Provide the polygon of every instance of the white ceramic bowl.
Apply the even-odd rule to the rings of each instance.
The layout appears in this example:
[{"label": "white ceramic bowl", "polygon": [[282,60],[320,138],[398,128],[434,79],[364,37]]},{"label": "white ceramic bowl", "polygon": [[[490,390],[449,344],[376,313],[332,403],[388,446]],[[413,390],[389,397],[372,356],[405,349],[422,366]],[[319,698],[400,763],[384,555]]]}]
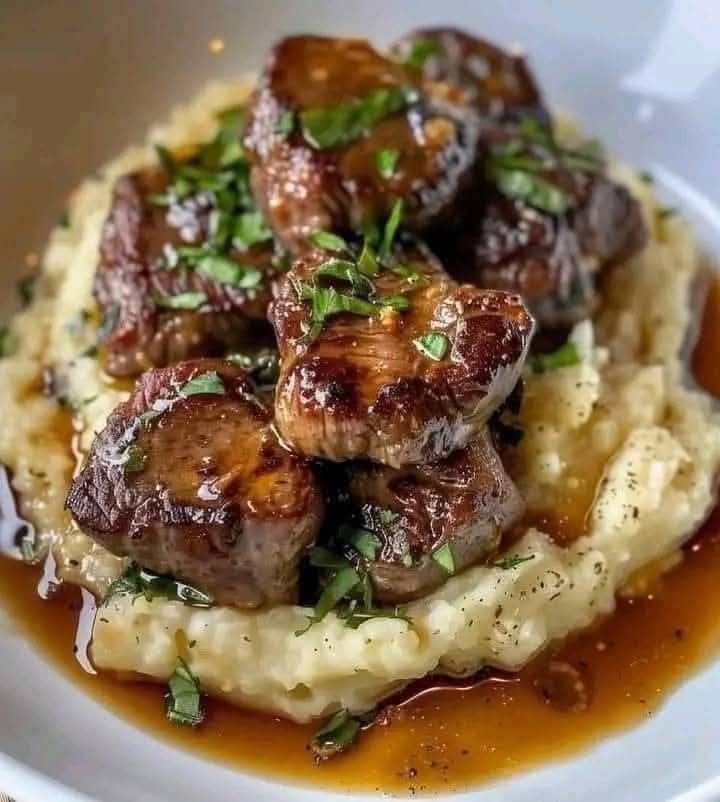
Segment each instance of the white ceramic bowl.
[{"label": "white ceramic bowl", "polygon": [[[602,0],[515,0],[511,3],[488,0],[367,0],[345,4],[334,0],[152,0],[0,0],[0,253],[8,312],[25,252],[40,246],[72,186],[128,143],[141,137],[147,126],[210,79],[253,70],[272,41],[289,32],[307,31],[367,35],[382,44],[414,26],[432,23],[456,23],[503,43],[525,45],[551,102],[575,112],[614,152],[652,170],[670,201],[692,217],[705,248],[720,255],[720,161],[717,154],[720,112],[720,4],[717,0]],[[295,789],[243,775],[168,747],[112,715],[53,672],[21,637],[1,631],[0,642],[0,788],[24,802],[69,802],[93,797],[108,802],[196,802],[200,799],[333,802],[343,795]],[[458,797],[463,800],[633,802],[667,800],[709,802],[720,795],[720,717],[720,663],[685,684],[648,723],[603,743],[585,755]],[[207,42],[221,36],[227,45],[221,54],[212,56]]]}]

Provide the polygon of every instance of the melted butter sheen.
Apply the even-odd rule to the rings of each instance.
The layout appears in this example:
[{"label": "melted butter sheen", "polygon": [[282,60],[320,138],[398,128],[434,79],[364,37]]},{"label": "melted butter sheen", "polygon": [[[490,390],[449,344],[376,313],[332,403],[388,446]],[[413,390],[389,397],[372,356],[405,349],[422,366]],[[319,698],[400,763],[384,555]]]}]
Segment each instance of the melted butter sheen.
[{"label": "melted butter sheen", "polygon": [[[355,750],[317,766],[306,748],[315,726],[301,726],[206,699],[207,721],[197,730],[175,726],[165,720],[162,687],[147,683],[122,683],[107,675],[91,676],[81,667],[82,648],[73,656],[79,617],[81,636],[88,633],[79,590],[62,587],[47,601],[36,595],[39,570],[0,557],[0,588],[11,612],[49,659],[84,690],[133,723],[177,745],[242,769],[311,784],[347,789],[415,792],[459,789],[548,760],[565,757],[618,730],[642,722],[655,713],[670,691],[716,653],[720,642],[720,507],[684,552],[680,565],[653,583],[643,597],[621,600],[615,613],[589,630],[552,649],[517,675],[484,674],[461,683],[442,680],[417,682],[401,695],[375,725],[363,733]],[[692,361],[697,379],[706,388],[720,395],[720,323],[720,282],[714,286],[706,308],[704,329]],[[582,683],[584,709],[573,711],[551,704],[538,686],[547,688],[548,666],[569,666]]]}]

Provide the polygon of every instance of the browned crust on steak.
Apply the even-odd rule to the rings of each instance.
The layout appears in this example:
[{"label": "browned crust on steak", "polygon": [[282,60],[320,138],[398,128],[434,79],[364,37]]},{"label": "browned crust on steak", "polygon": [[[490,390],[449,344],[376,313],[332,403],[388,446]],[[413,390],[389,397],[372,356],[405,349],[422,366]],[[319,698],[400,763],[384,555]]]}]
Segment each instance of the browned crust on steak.
[{"label": "browned crust on steak", "polygon": [[[297,298],[297,281],[309,282],[327,255],[318,251],[298,260],[282,282],[270,313],[277,334],[282,364],[276,395],[276,419],[283,438],[300,453],[337,461],[365,457],[394,466],[435,460],[468,443],[512,389],[519,376],[533,330],[533,320],[517,295],[457,285],[425,248],[413,248],[404,253],[399,261],[413,266],[425,280],[406,294],[410,302],[408,312],[388,312],[376,318],[341,313],[329,319],[320,335],[310,344],[304,335],[310,327],[310,306]],[[450,344],[445,358],[435,362],[420,351],[412,341],[429,332],[442,332]],[[375,282],[378,298],[409,290],[403,278],[384,270]]]},{"label": "browned crust on steak", "polygon": [[[229,348],[239,347],[248,340],[251,331],[262,328],[271,296],[271,281],[275,272],[273,242],[256,245],[244,252],[234,251],[229,256],[240,264],[253,266],[265,273],[265,281],[258,288],[246,289],[217,282],[195,269],[167,266],[168,256],[176,246],[200,245],[207,237],[212,201],[200,194],[164,207],[152,202],[149,197],[165,193],[171,180],[164,168],[154,167],[120,177],[115,184],[110,212],[103,229],[99,264],[95,282],[95,294],[106,315],[114,315],[116,320],[104,343],[103,356],[106,370],[115,377],[134,376],[152,367],[161,367],[192,357],[219,355]],[[189,292],[203,292],[208,300],[194,310],[161,309],[154,300],[158,296],[174,296]]]},{"label": "browned crust on steak", "polygon": [[[471,177],[479,122],[473,110],[459,102],[462,94],[447,86],[423,86],[416,72],[380,55],[364,40],[295,35],[279,42],[272,51],[252,101],[245,141],[248,157],[253,165],[252,186],[274,231],[291,250],[303,249],[309,234],[318,230],[360,231],[364,219],[384,219],[397,196],[406,199],[407,227],[418,231],[449,211]],[[298,114],[307,109],[330,108],[364,97],[381,88],[413,88],[419,97],[406,108],[381,119],[366,135],[345,145],[319,150],[307,141],[299,127]],[[395,148],[400,154],[395,172],[391,177],[381,177],[375,164],[378,151]],[[295,115],[295,129],[288,136],[281,131],[281,118],[288,113]]]},{"label": "browned crust on steak", "polygon": [[349,469],[349,488],[351,504],[356,506],[359,523],[379,537],[381,545],[375,560],[364,559],[363,563],[372,578],[375,599],[384,604],[399,604],[426,595],[444,582],[448,574],[432,556],[446,544],[451,551],[456,573],[474,564],[491,559],[497,551],[502,533],[519,520],[524,512],[524,503],[517,489],[505,471],[488,432],[485,428],[473,442],[441,461],[425,465],[396,469],[373,464],[356,465]]},{"label": "browned crust on steak", "polygon": [[[182,363],[174,367],[152,371],[142,375],[132,396],[113,411],[104,430],[97,435],[85,465],[74,481],[66,503],[81,529],[115,554],[128,556],[155,572],[170,574],[213,595],[218,603],[245,607],[296,602],[299,561],[314,541],[323,515],[323,499],[309,464],[280,446],[272,425],[272,414],[254,397],[254,388],[244,371],[223,360],[208,359]],[[226,389],[222,395],[204,393],[184,398],[179,391],[187,381],[207,372],[216,372]],[[145,461],[140,470],[127,471],[121,458],[129,445],[139,449]],[[146,423],[139,417],[150,410],[165,410]]]}]

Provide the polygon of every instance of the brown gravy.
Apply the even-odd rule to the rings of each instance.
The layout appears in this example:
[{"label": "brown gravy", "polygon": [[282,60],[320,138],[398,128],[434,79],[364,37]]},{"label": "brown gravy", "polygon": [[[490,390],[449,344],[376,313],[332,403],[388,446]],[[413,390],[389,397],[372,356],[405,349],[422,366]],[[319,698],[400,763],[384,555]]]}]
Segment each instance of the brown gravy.
[{"label": "brown gravy", "polygon": [[[207,721],[196,730],[174,726],[165,720],[162,687],[147,683],[121,683],[108,676],[87,674],[73,654],[82,596],[77,589],[62,587],[47,601],[37,596],[38,569],[0,557],[0,591],[17,622],[55,665],[71,677],[82,689],[125,718],[165,740],[239,768],[305,783],[347,789],[416,792],[462,788],[587,748],[600,739],[654,715],[669,692],[720,650],[720,507],[684,551],[682,564],[654,583],[645,597],[619,601],[617,612],[591,629],[561,644],[516,675],[485,674],[465,682],[423,680],[405,691],[381,722],[364,732],[355,750],[317,766],[306,748],[315,726],[300,726],[207,699]],[[703,332],[692,360],[700,384],[720,395],[720,281],[714,285],[706,308]],[[573,713],[549,705],[538,688],[550,660],[568,662],[583,678],[589,701],[587,708]]]}]

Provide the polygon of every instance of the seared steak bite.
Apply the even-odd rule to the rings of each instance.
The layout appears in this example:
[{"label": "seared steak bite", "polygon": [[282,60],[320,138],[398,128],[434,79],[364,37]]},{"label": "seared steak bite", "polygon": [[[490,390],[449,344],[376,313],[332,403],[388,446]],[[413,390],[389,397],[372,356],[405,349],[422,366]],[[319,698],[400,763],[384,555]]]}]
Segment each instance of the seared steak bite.
[{"label": "seared steak bite", "polygon": [[428,81],[440,81],[462,89],[465,93],[467,102],[483,114],[496,119],[505,119],[531,116],[543,121],[549,121],[549,116],[543,105],[541,94],[524,57],[506,51],[489,42],[454,28],[425,28],[408,34],[393,45],[392,53],[407,65],[422,71],[423,78]]},{"label": "seared steak bite", "polygon": [[519,520],[524,512],[524,504],[517,489],[505,471],[486,428],[474,441],[443,460],[425,465],[397,469],[371,464],[357,464],[348,469],[350,504],[361,532],[368,531],[373,535],[364,539],[365,553],[359,560],[372,579],[374,598],[384,604],[402,603],[425,595],[443,583],[449,576],[469,566],[492,558],[496,552],[503,532]]},{"label": "seared steak bite", "polygon": [[309,464],[281,447],[272,427],[272,413],[256,399],[252,382],[243,370],[221,359],[182,362],[174,367],[146,372],[140,379],[132,396],[113,411],[104,430],[97,435],[87,461],[73,483],[66,503],[81,529],[115,554],[127,556],[155,572],[170,574],[212,595],[218,603],[245,607],[296,602],[299,561],[314,541],[323,513],[322,497]]},{"label": "seared steak bite", "polygon": [[479,120],[473,110],[458,101],[463,93],[443,84],[422,84],[418,72],[383,57],[363,40],[294,36],[281,41],[273,50],[251,104],[245,144],[252,165],[252,185],[274,231],[291,250],[302,248],[310,234],[318,230],[360,231],[365,220],[381,218],[388,213],[395,198],[405,198],[410,229],[420,230],[450,210],[469,177],[474,163]]},{"label": "seared steak bite", "polygon": [[[455,284],[428,250],[416,245],[400,249],[369,281],[362,273],[367,244],[354,269],[352,291],[329,275],[327,252],[315,251],[296,261],[281,283],[270,311],[281,353],[281,370],[276,392],[276,420],[284,440],[301,453],[337,461],[365,457],[394,466],[431,461],[443,457],[469,441],[514,387],[523,364],[534,324],[518,295]],[[373,288],[370,294],[362,298],[364,280]]]},{"label": "seared steak bite", "polygon": [[476,285],[520,293],[535,316],[541,330],[563,328],[591,314],[597,304],[596,275],[605,267],[629,257],[644,246],[647,234],[640,206],[625,187],[608,178],[602,157],[591,151],[565,148],[556,141],[551,131],[527,119],[518,126],[507,126],[488,133],[485,145],[488,151],[483,164],[484,175],[461,236],[443,254],[453,274]]},{"label": "seared steak bite", "polygon": [[[151,367],[167,365],[189,357],[218,355],[245,342],[252,328],[263,327],[270,296],[270,283],[279,267],[271,234],[252,205],[247,184],[247,166],[241,157],[223,167],[207,155],[213,142],[189,160],[177,161],[162,151],[165,164],[118,178],[114,190],[111,209],[103,230],[95,292],[107,320],[103,353],[106,370],[114,376],[133,376]],[[235,145],[241,148],[236,130]]]}]

